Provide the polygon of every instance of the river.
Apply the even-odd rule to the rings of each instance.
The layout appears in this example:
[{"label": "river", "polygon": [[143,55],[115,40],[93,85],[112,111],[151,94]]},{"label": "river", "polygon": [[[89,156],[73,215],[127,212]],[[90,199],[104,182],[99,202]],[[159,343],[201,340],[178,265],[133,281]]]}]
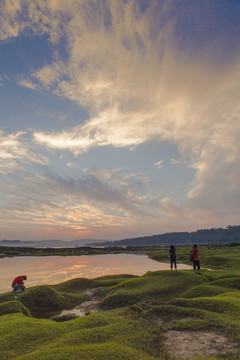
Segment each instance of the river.
[{"label": "river", "polygon": [[[143,275],[148,271],[169,270],[169,263],[163,263],[157,262],[149,258],[145,255],[129,254],[108,254],[106,255],[94,255],[72,256],[24,256],[0,259],[0,294],[11,290],[11,284],[14,278],[19,275],[27,275],[26,287],[30,287],[45,284],[51,285],[61,283],[70,279],[83,277],[86,278],[94,278],[106,275],[124,274]],[[192,265],[178,264],[178,269],[191,269]]]}]

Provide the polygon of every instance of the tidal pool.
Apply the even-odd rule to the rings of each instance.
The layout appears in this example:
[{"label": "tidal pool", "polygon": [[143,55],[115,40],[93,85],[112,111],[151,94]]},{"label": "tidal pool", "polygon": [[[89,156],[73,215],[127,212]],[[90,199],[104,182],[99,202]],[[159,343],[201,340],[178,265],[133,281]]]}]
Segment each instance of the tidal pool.
[{"label": "tidal pool", "polygon": [[[51,285],[61,283],[70,279],[83,277],[86,278],[95,278],[100,276],[121,274],[144,275],[147,271],[170,270],[169,263],[162,263],[149,259],[146,255],[130,254],[109,254],[105,255],[94,255],[72,256],[25,256],[9,258],[0,258],[0,294],[11,290],[11,284],[14,278],[19,275],[27,275],[26,287],[46,284]],[[191,269],[192,265],[178,264],[178,269]]]}]

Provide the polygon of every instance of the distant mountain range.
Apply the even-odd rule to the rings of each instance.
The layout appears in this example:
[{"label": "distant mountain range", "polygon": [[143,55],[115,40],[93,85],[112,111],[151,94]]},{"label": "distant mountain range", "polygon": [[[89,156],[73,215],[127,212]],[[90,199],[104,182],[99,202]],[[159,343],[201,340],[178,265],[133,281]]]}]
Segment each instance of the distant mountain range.
[{"label": "distant mountain range", "polygon": [[82,239],[70,241],[54,240],[56,239],[48,240],[31,241],[11,240],[4,240],[0,241],[0,246],[15,247],[72,247],[95,246],[108,247],[119,246],[117,247],[126,246],[151,246],[178,245],[191,244],[198,243],[196,244],[217,243],[225,243],[240,242],[240,226],[229,226],[225,229],[221,228],[216,228],[200,230],[193,232],[175,232],[149,236],[123,239],[121,240],[110,241],[98,240]]},{"label": "distant mountain range", "polygon": [[73,247],[80,246],[78,247],[87,246],[92,246],[90,245],[92,241],[96,242],[94,243],[103,242],[103,240],[95,240],[85,239],[69,241],[65,241],[52,239],[53,240],[42,240],[36,241],[32,240],[28,241],[14,240],[1,240],[0,242],[0,246],[15,247],[51,247],[58,248]]},{"label": "distant mountain range", "polygon": [[156,235],[151,236],[139,237],[114,241],[109,241],[95,243],[93,241],[90,246],[101,246],[106,247],[111,246],[154,246],[175,245],[194,244],[221,243],[225,243],[240,242],[240,226],[229,226],[225,229],[221,228],[214,228],[210,229],[198,230],[194,232],[175,232]]}]

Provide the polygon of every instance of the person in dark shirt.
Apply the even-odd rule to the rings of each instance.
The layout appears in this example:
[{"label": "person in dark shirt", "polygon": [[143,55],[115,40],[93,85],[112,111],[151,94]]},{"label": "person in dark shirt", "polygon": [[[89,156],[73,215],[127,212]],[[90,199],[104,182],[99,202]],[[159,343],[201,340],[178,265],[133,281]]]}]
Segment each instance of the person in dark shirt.
[{"label": "person in dark shirt", "polygon": [[170,262],[171,272],[173,269],[173,263],[176,271],[177,270],[176,259],[176,250],[174,245],[171,245],[170,248],[169,252],[170,258]]},{"label": "person in dark shirt", "polygon": [[13,280],[12,285],[12,287],[14,292],[20,292],[24,291],[25,288],[24,284],[24,280],[27,280],[27,276],[25,275],[21,275],[17,277]]}]

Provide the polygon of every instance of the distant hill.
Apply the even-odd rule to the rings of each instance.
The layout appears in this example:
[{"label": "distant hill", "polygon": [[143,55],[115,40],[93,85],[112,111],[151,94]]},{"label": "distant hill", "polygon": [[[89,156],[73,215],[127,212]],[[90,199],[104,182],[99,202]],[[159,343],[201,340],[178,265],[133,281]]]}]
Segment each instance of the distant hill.
[{"label": "distant hill", "polygon": [[[92,242],[93,240],[85,239],[69,241],[65,241],[52,239],[53,240],[45,240],[33,241],[35,240],[30,241],[12,240],[4,240],[0,241],[0,246],[13,247],[53,247],[60,248],[80,246],[85,246],[88,242],[88,244]],[[98,241],[102,242],[104,240],[95,240],[93,241],[98,244]]]},{"label": "distant hill", "polygon": [[93,246],[101,246],[106,247],[111,246],[152,246],[177,245],[191,244],[198,243],[196,244],[217,243],[225,243],[240,242],[240,226],[229,226],[225,229],[221,228],[214,228],[210,229],[198,230],[194,232],[175,232],[156,235],[150,236],[131,238],[115,241],[109,241],[87,244]]},{"label": "distant hill", "polygon": [[128,238],[120,240],[111,241],[97,240],[83,239],[68,241],[58,240],[54,239],[48,240],[31,241],[11,240],[0,240],[0,246],[15,247],[55,247],[57,248],[91,246],[111,247],[116,246],[161,246],[174,244],[175,245],[193,244],[195,243],[199,244],[214,243],[225,243],[240,242],[240,226],[229,226],[225,229],[221,228],[216,228],[200,230],[193,232],[174,232],[142,237]]}]

